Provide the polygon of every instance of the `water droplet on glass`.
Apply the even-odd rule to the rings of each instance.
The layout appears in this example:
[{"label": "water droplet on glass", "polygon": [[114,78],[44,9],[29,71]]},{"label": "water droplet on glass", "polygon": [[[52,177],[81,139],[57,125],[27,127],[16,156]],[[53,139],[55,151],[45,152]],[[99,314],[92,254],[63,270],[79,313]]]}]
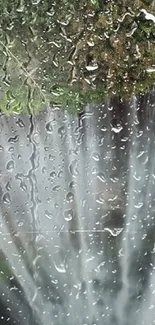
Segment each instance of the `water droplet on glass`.
[{"label": "water droplet on glass", "polygon": [[73,209],[67,209],[69,210],[65,210],[64,213],[64,219],[67,221],[71,221],[73,218],[74,213]]},{"label": "water droplet on glass", "polygon": [[52,190],[56,192],[59,191],[60,187],[60,185],[57,185],[53,187]]},{"label": "water droplet on glass", "polygon": [[53,133],[53,129],[52,122],[51,121],[46,124],[46,129],[47,133],[52,134]]},{"label": "water droplet on glass", "polygon": [[74,189],[76,186],[76,182],[75,181],[71,181],[69,184],[69,189]]},{"label": "water droplet on glass", "polygon": [[46,217],[51,220],[52,220],[53,216],[52,213],[51,213],[47,210],[45,210],[45,217]]},{"label": "water droplet on glass", "polygon": [[72,192],[68,192],[66,195],[66,200],[68,203],[73,202],[74,198],[74,194]]},{"label": "water droplet on glass", "polygon": [[53,170],[50,174],[50,177],[54,178],[56,176],[56,172],[54,171]]},{"label": "water droplet on glass", "polygon": [[14,161],[12,160],[8,162],[6,166],[6,169],[10,172],[12,172],[15,166],[14,163]]},{"label": "water droplet on glass", "polygon": [[63,171],[62,170],[58,172],[58,178],[62,178],[63,176]]},{"label": "water droplet on glass", "polygon": [[0,151],[1,153],[4,149],[2,145],[0,145]]},{"label": "water droplet on glass", "polygon": [[78,169],[77,166],[77,160],[75,160],[77,159],[73,160],[69,166],[69,170],[71,174],[71,175],[75,177],[75,176],[79,175]]},{"label": "water droplet on glass", "polygon": [[40,142],[40,136],[38,132],[35,132],[33,135],[33,139],[36,144],[39,144]]},{"label": "water droplet on glass", "polygon": [[123,127],[120,125],[115,126],[117,127],[112,127],[112,129],[111,130],[115,133],[120,133],[122,131]]},{"label": "water droplet on glass", "polygon": [[12,147],[9,147],[8,152],[13,152],[14,151],[14,147],[10,146]]},{"label": "water droplet on glass", "polygon": [[61,265],[59,266],[58,267],[54,261],[54,265],[56,269],[59,273],[66,273],[66,270],[63,264],[59,264]]},{"label": "water droplet on glass", "polygon": [[11,188],[11,185],[9,181],[8,181],[6,185],[6,189],[8,192]]},{"label": "water droplet on glass", "polygon": [[119,235],[123,230],[123,228],[116,228],[112,229],[108,228],[104,228],[104,230],[109,232],[111,235],[115,237]]},{"label": "water droplet on glass", "polygon": [[27,185],[23,182],[21,182],[20,187],[21,190],[26,191],[27,191]]},{"label": "water droplet on glass", "polygon": [[25,125],[23,121],[21,121],[23,120],[19,118],[16,122],[17,125],[22,128],[26,126]]},{"label": "water droplet on glass", "polygon": [[134,205],[134,207],[138,209],[142,207],[143,206],[143,202],[140,202]]},{"label": "water droplet on glass", "polygon": [[93,65],[89,66],[91,65],[87,66],[86,67],[87,71],[94,71],[98,69],[98,65],[96,64]]},{"label": "water droplet on glass", "polygon": [[5,204],[9,204],[11,201],[10,194],[8,192],[3,195],[3,199],[2,199]]},{"label": "water droplet on glass", "polygon": [[24,224],[23,220],[22,222],[19,222],[18,225],[20,227],[22,227]]},{"label": "water droplet on glass", "polygon": [[19,138],[19,136],[17,135],[13,137],[10,137],[8,141],[10,143],[14,143],[18,142]]},{"label": "water droplet on glass", "polygon": [[104,173],[100,172],[98,174],[97,172],[97,177],[101,182],[105,183],[106,181]]},{"label": "water droplet on glass", "polygon": [[99,161],[100,159],[100,155],[96,152],[95,151],[92,155],[92,157],[95,161]]},{"label": "water droplet on glass", "polygon": [[62,139],[65,134],[65,130],[64,126],[61,126],[58,130],[58,134],[59,134]]}]

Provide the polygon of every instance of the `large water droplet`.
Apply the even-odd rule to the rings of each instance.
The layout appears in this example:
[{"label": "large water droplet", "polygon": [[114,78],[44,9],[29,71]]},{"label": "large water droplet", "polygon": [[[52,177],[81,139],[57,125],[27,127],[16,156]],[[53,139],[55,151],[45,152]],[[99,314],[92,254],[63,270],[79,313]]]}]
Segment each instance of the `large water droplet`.
[{"label": "large water droplet", "polygon": [[71,189],[71,190],[75,188],[76,186],[76,182],[75,181],[71,181],[69,184],[69,189]]},{"label": "large water droplet", "polygon": [[95,151],[92,155],[92,157],[95,161],[99,161],[100,159],[100,155],[96,152]]},{"label": "large water droplet", "polygon": [[91,65],[87,66],[86,67],[87,71],[94,71],[98,69],[98,65],[96,64],[93,65],[89,66]]},{"label": "large water droplet", "polygon": [[47,133],[52,134],[53,133],[53,129],[52,122],[51,121],[46,124],[46,129]]},{"label": "large water droplet", "polygon": [[14,161],[12,160],[8,162],[6,166],[6,169],[10,172],[12,172],[15,166],[14,163]]},{"label": "large water droplet", "polygon": [[61,126],[58,130],[58,134],[59,134],[61,138],[63,138],[65,134],[65,130],[64,126]]},{"label": "large water droplet", "polygon": [[19,138],[19,136],[17,135],[13,137],[10,137],[8,141],[10,143],[14,143],[18,142]]},{"label": "large water droplet", "polygon": [[66,195],[66,200],[68,203],[73,202],[74,198],[74,194],[72,192],[68,192]]},{"label": "large water droplet", "polygon": [[59,191],[60,187],[60,185],[57,185],[53,187],[52,190],[56,192]]},{"label": "large water droplet", "polygon": [[8,181],[6,185],[6,189],[8,192],[11,188],[11,185],[9,181]]},{"label": "large water droplet", "polygon": [[65,270],[64,264],[60,264],[60,266],[57,266],[55,262],[54,261],[54,265],[56,269],[59,273],[66,273],[66,268]]},{"label": "large water droplet", "polygon": [[13,148],[12,146],[8,148],[8,152],[10,152],[10,153],[14,151],[14,146]]},{"label": "large water droplet", "polygon": [[120,125],[115,126],[117,127],[112,127],[112,129],[111,130],[115,133],[120,133],[122,131],[123,127]]},{"label": "large water droplet", "polygon": [[105,183],[106,181],[104,173],[100,172],[98,174],[97,172],[97,177],[101,182]]},{"label": "large water droplet", "polygon": [[79,173],[78,171],[77,164],[77,160],[75,160],[77,159],[73,160],[69,166],[69,170],[72,176],[76,177]]},{"label": "large water droplet", "polygon": [[123,230],[123,228],[116,228],[112,229],[108,228],[104,228],[104,230],[109,232],[111,235],[115,237],[119,235]]},{"label": "large water droplet", "polygon": [[64,219],[67,221],[71,221],[73,218],[74,213],[73,209],[67,209],[69,210],[65,210],[64,213]]},{"label": "large water droplet", "polygon": [[54,178],[55,176],[56,178],[56,173],[57,172],[54,171],[50,172],[50,177]]},{"label": "large water droplet", "polygon": [[21,118],[19,118],[16,122],[16,123],[19,127],[23,128],[25,125]]},{"label": "large water droplet", "polygon": [[46,217],[51,220],[52,220],[53,216],[52,213],[51,213],[47,210],[45,210],[45,217]]},{"label": "large water droplet", "polygon": [[27,191],[27,185],[23,182],[21,182],[20,187],[21,190],[26,191]]},{"label": "large water droplet", "polygon": [[2,199],[5,204],[7,204],[11,203],[11,201],[10,194],[8,192],[4,194]]}]

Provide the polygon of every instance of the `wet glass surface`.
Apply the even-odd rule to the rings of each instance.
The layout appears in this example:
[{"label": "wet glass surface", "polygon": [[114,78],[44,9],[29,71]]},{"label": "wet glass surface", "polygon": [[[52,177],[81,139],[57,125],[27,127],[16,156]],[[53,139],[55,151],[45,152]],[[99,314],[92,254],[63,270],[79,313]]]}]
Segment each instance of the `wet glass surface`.
[{"label": "wet glass surface", "polygon": [[138,325],[153,325],[155,321],[155,308],[154,304],[155,284],[154,272],[155,264],[155,164],[154,160],[155,144],[155,94],[154,89],[155,53],[154,49],[155,21],[155,10],[154,1],[102,1],[98,0],[80,1],[65,0],[47,1],[6,1],[0,1],[1,20],[0,24],[0,160],[0,324],[45,325],[130,325],[134,322]]}]

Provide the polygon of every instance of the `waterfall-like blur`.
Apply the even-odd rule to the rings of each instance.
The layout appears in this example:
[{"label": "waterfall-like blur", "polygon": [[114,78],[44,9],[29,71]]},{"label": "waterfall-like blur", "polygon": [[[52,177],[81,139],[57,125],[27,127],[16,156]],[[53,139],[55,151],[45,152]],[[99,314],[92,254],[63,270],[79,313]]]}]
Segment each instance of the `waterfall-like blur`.
[{"label": "waterfall-like blur", "polygon": [[155,321],[155,277],[154,273],[155,265],[155,163],[154,159],[155,145],[155,92],[134,98],[129,102],[116,99],[110,100],[97,107],[86,106],[84,113],[78,117],[71,116],[57,108],[49,109],[37,116],[18,115],[9,117],[0,115],[0,201],[0,251],[0,299],[1,303],[0,324],[45,325],[130,325],[134,323],[138,325],[153,325]]}]

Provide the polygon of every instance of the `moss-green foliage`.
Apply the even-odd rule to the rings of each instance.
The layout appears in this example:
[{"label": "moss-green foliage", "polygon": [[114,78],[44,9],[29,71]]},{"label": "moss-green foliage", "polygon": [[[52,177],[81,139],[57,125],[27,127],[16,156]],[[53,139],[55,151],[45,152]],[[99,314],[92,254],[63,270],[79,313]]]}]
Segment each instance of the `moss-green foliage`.
[{"label": "moss-green foliage", "polygon": [[[95,103],[103,100],[107,96],[115,95],[129,97],[134,93],[147,91],[155,82],[155,73],[146,71],[155,65],[155,25],[153,20],[147,20],[143,9],[154,15],[154,2],[149,0],[120,0],[116,1],[96,0],[57,0],[53,1],[47,0],[34,1],[26,0],[0,0],[0,53],[1,67],[0,71],[1,81],[1,96],[0,109],[7,114],[24,112],[39,113],[41,109],[48,106],[57,105],[67,109],[70,113],[79,112],[88,101]],[[93,65],[97,67],[95,71],[88,68]]]}]

